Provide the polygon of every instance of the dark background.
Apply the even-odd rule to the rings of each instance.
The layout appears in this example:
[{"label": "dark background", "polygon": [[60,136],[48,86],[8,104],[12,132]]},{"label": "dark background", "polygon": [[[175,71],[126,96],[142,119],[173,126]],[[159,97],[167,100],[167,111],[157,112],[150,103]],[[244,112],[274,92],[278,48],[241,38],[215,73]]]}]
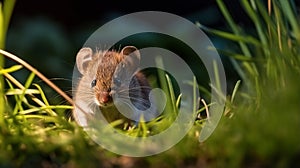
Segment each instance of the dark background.
[{"label": "dark background", "polygon": [[[168,12],[176,14],[185,18],[195,23],[197,21],[204,25],[217,29],[226,30],[226,24],[219,10],[215,1],[200,1],[193,0],[165,2],[159,1],[118,1],[114,0],[110,1],[88,0],[84,1],[60,0],[17,0],[8,33],[7,40],[7,50],[15,54],[31,64],[61,87],[63,90],[68,91],[72,90],[71,85],[72,73],[75,62],[76,54],[90,35],[102,25],[107,22],[122,15],[134,12],[152,10]],[[233,0],[226,3],[233,14],[235,20],[242,25],[250,24],[249,20],[245,20],[245,14],[240,10],[235,10],[241,8],[237,0]],[[238,78],[227,59],[223,57],[226,73],[229,80],[229,88],[231,87],[230,82],[234,83]],[[210,38],[217,48],[226,48],[228,43],[214,37]],[[15,74],[20,81],[27,79],[28,72],[24,70]],[[7,67],[14,63],[7,61]]]}]

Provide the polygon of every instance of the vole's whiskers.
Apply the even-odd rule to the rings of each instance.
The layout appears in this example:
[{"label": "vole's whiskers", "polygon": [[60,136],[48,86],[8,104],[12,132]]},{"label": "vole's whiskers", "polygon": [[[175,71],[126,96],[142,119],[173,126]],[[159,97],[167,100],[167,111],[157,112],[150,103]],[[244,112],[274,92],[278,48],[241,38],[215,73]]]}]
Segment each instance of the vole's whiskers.
[{"label": "vole's whiskers", "polygon": [[[142,93],[130,92],[122,92],[117,94],[120,95],[132,97],[134,96],[135,97],[139,97],[137,98],[142,97],[144,97],[140,94]],[[148,95],[147,94],[147,96],[148,96]]]},{"label": "vole's whiskers", "polygon": [[[121,95],[117,98],[121,98],[119,99],[123,101],[120,102],[126,102],[127,105],[133,104],[135,104],[133,105],[138,104],[142,106],[142,109],[140,110],[142,110],[146,109],[150,107],[150,103],[148,99],[140,97],[141,98],[129,97],[128,97],[124,95]],[[132,103],[129,103],[130,102]]]},{"label": "vole's whiskers", "polygon": [[138,86],[136,87],[131,87],[128,89],[129,88],[118,90],[116,91],[119,93],[128,92],[132,91],[130,92],[134,92],[139,91],[143,89],[147,89],[151,90],[151,87],[147,86]]},{"label": "vole's whiskers", "polygon": [[[131,110],[133,110],[134,112],[135,108],[133,106],[136,106],[131,102],[131,100],[127,98],[123,98],[121,99],[122,101],[121,102],[127,105],[126,105],[131,108]],[[132,105],[134,105],[132,106]]]},{"label": "vole's whiskers", "polygon": [[125,95],[119,95],[121,96],[117,96],[120,98],[133,100],[138,101],[147,101],[145,102],[149,101],[149,99],[141,97],[136,98],[138,97],[128,97]]}]

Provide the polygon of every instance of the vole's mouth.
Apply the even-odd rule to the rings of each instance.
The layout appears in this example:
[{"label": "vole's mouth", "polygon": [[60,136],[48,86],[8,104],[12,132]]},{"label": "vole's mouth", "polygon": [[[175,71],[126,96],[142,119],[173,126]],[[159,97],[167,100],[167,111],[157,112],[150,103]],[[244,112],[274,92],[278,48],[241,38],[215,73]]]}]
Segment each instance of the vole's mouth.
[{"label": "vole's mouth", "polygon": [[113,102],[112,101],[102,102],[101,102],[95,98],[95,103],[100,107],[105,107],[103,108],[113,106]]},{"label": "vole's mouth", "polygon": [[102,107],[110,107],[114,105],[112,102],[108,102],[110,103],[100,103],[99,106]]},{"label": "vole's mouth", "polygon": [[110,92],[104,91],[100,91],[102,92],[98,92],[95,94],[95,98],[94,100],[96,104],[100,107],[108,107],[113,105],[113,102],[112,97]]}]

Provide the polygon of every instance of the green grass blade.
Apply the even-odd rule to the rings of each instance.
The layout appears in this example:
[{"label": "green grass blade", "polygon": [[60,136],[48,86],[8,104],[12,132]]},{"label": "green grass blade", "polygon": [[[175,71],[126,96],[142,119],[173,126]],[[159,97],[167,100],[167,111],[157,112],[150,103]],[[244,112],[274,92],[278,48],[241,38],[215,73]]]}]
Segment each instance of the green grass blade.
[{"label": "green grass blade", "polygon": [[[164,111],[168,113],[166,114],[169,115],[174,116],[175,114],[173,113],[174,111],[173,107],[175,106],[172,105],[171,96],[169,92],[169,88],[168,85],[169,85],[166,78],[166,73],[162,71],[158,71],[158,77],[160,84],[161,88],[164,92],[166,96],[167,100],[166,104],[165,109]],[[158,68],[164,69],[163,61],[161,57],[156,57],[155,60],[156,64]],[[172,118],[169,119],[172,120]]]},{"label": "green grass blade", "polygon": [[[5,30],[4,32],[5,28],[4,30],[5,25],[4,20],[3,5],[0,1],[0,49],[4,49],[5,43],[4,45],[5,41],[4,43],[5,39]],[[3,68],[3,64],[5,62],[3,62],[4,60],[2,56],[0,59],[3,63],[2,63],[1,62],[0,67]]]},{"label": "green grass blade", "polygon": [[4,0],[3,16],[4,22],[4,27],[3,27],[5,32],[6,32],[9,25],[9,22],[14,8],[16,1],[17,0]]},{"label": "green grass blade", "polygon": [[[285,18],[284,20],[282,13],[277,5],[273,5],[274,10],[273,10],[275,15],[276,29],[276,33],[274,33],[277,37],[277,45],[279,49],[280,52],[286,52],[282,50],[284,49],[288,49],[285,51],[291,51],[289,46],[288,42],[290,38],[290,37],[287,32],[288,30],[286,24]],[[288,55],[290,55],[289,53]]]},{"label": "green grass blade", "polygon": [[220,78],[218,77],[220,77],[217,63],[214,59],[213,61],[213,66],[215,77],[216,88],[219,90],[221,90],[221,85]]},{"label": "green grass blade", "polygon": [[[242,36],[242,34],[239,28],[235,23],[226,6],[225,5],[222,0],[217,0],[217,3],[222,13],[233,32],[235,34],[238,36]],[[238,68],[238,72],[241,76],[241,77],[249,89],[250,87],[251,89],[251,83],[249,82],[252,80],[248,78],[242,70],[239,66],[235,59],[230,59],[234,66]],[[257,68],[255,64],[247,62],[242,62],[242,64],[247,70],[251,70],[249,72],[254,79],[257,78],[258,74]],[[238,43],[244,55],[251,57],[252,57],[252,55],[246,43],[239,41]]]},{"label": "green grass blade", "polygon": [[0,75],[2,75],[6,73],[9,73],[14,72],[19,70],[24,66],[20,65],[15,65],[9,68],[4,69],[0,69]]},{"label": "green grass blade", "polygon": [[175,111],[176,107],[176,100],[174,92],[172,83],[170,78],[168,74],[165,74],[165,76],[167,83],[168,88],[168,92],[170,95],[171,102],[173,110]]},{"label": "green grass blade", "polygon": [[148,133],[148,128],[143,116],[142,117],[141,115],[139,124],[138,128],[138,132],[140,132],[140,135],[143,137],[147,137]]},{"label": "green grass blade", "polygon": [[[260,21],[259,17],[257,9],[255,12],[254,10],[249,3],[249,1],[247,0],[243,0],[241,1],[248,15],[252,20],[256,28],[256,30],[258,34],[258,36],[263,46],[267,46],[265,47],[263,48],[264,54],[265,56],[269,57],[270,55],[270,53],[268,49],[268,42],[266,36],[265,37],[266,32],[263,30],[266,30],[262,27],[261,20]],[[253,0],[252,2],[253,6],[255,4]]]},{"label": "green grass blade", "polygon": [[240,35],[239,30],[239,29],[233,20],[233,19],[224,3],[223,2],[222,0],[217,0],[217,3],[221,11],[227,22],[235,34]]},{"label": "green grass blade", "polygon": [[[209,33],[220,37],[226,39],[237,42],[242,42],[252,44],[257,46],[258,47],[262,47],[262,43],[256,39],[251,36],[243,35],[239,35],[227,32],[214,29],[206,27],[207,26],[202,25],[198,22],[196,22],[196,25],[203,30]],[[250,55],[249,57],[251,57]]]},{"label": "green grass blade", "polygon": [[34,80],[35,75],[36,74],[32,72],[27,79],[24,86],[24,89],[21,95],[19,95],[19,97],[16,103],[16,105],[14,109],[13,114],[17,114],[19,109],[20,109],[21,105],[23,100],[26,101],[25,98],[26,100],[25,95],[26,91],[30,86],[33,80]]},{"label": "green grass blade", "polygon": [[29,114],[35,112],[43,111],[49,109],[73,109],[73,107],[72,106],[64,105],[55,105],[51,106],[37,107],[36,107],[25,110],[19,111],[19,114],[24,115]]},{"label": "green grass blade", "polygon": [[[0,75],[0,107],[0,125],[1,127],[3,122],[4,124],[4,118],[5,106],[4,89],[4,80],[3,76]],[[0,1],[0,49],[1,49],[5,47],[5,33],[3,28],[4,26],[4,21],[2,8],[2,4]],[[3,58],[1,54],[0,57],[0,68],[2,69],[4,66],[4,56]]]},{"label": "green grass blade", "polygon": [[[40,86],[36,84],[32,84],[40,91],[40,93],[42,100],[43,101],[36,100],[43,103],[39,103],[39,105],[44,106],[50,106],[50,105],[47,99],[45,94],[44,93],[44,92]],[[48,108],[50,109],[46,109],[46,110],[50,116],[57,116],[57,114],[51,109],[53,108]],[[34,99],[36,99],[35,97]]]},{"label": "green grass blade", "polygon": [[[16,118],[20,120],[23,120],[24,122],[24,119],[40,119],[44,121],[44,123],[59,123],[62,121],[57,117],[56,117],[44,115],[30,114],[32,115],[17,115]],[[44,128],[45,131],[48,128]],[[42,128],[41,130],[43,130]]]},{"label": "green grass blade", "polygon": [[179,95],[176,102],[176,108],[179,109],[180,102],[181,100],[182,94],[179,94]]},{"label": "green grass blade", "polygon": [[232,58],[239,61],[244,61],[242,62],[246,61],[249,62],[253,62],[258,61],[258,59],[252,58],[241,54],[228,51],[220,49],[217,49],[218,53]]},{"label": "green grass blade", "polygon": [[194,115],[193,117],[195,118],[197,114],[198,104],[198,96],[197,98],[198,87],[197,87],[198,85],[196,77],[194,75],[193,80],[193,115]]},{"label": "green grass blade", "polygon": [[[220,80],[218,71],[218,67],[216,62],[214,59],[213,63],[213,67],[215,76],[215,83],[211,83],[210,85],[213,90],[215,90],[216,94],[217,93],[219,97],[225,101],[226,101],[226,95],[223,94]],[[214,84],[216,85],[213,85]]]},{"label": "green grass blade", "polygon": [[[206,107],[202,107],[203,108],[201,108],[197,110],[197,114],[198,114],[203,111],[206,110]],[[211,104],[207,104],[207,107],[211,107],[210,106],[217,104],[215,103],[209,103]]]},{"label": "green grass blade", "polygon": [[[12,84],[7,78],[6,81],[10,89],[11,90],[15,90],[15,89]],[[16,101],[19,101],[18,96],[19,95],[14,94],[14,97]],[[20,105],[19,104],[19,109],[23,110],[22,106]]]},{"label": "green grass blade", "polygon": [[[9,96],[14,95],[22,95],[24,92],[23,90],[19,89],[12,89],[12,88],[8,90],[5,94]],[[25,94],[40,94],[40,91],[35,89],[26,89],[25,91]],[[11,85],[10,83],[9,85]]]},{"label": "green grass blade", "polygon": [[41,97],[43,101],[46,106],[49,106],[49,103],[43,91],[39,85],[37,84],[33,84],[33,86],[35,86],[40,92]]},{"label": "green grass blade", "polygon": [[232,93],[230,102],[233,103],[235,97],[238,90],[240,86],[241,80],[238,80],[235,85]]},{"label": "green grass blade", "polygon": [[[26,90],[27,89],[31,86],[31,85],[35,77],[35,73],[33,72],[31,72],[31,73],[27,79],[24,86]],[[24,91],[25,93],[25,90]]]},{"label": "green grass blade", "polygon": [[283,13],[285,14],[288,20],[291,25],[292,29],[296,39],[297,39],[298,42],[300,42],[300,32],[299,21],[296,16],[292,9],[289,1],[287,0],[279,0],[281,6],[283,11],[284,11]]}]

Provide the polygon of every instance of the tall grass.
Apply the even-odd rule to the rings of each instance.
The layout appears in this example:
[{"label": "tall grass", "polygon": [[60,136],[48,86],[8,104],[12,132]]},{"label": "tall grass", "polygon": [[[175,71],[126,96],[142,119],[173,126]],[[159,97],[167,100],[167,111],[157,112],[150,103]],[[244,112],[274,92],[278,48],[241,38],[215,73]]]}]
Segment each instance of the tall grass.
[{"label": "tall grass", "polygon": [[[229,48],[225,50],[220,48],[219,53],[229,56],[231,61],[242,80],[249,90],[254,90],[259,101],[262,93],[262,86],[268,84],[270,82],[274,84],[274,89],[281,88],[286,86],[286,74],[291,72],[291,71],[299,74],[299,66],[300,62],[299,53],[300,55],[299,46],[300,39],[299,30],[299,15],[297,15],[296,7],[292,1],[268,0],[268,4],[258,0],[242,0],[241,4],[247,14],[252,21],[253,27],[243,28],[236,23],[222,0],[217,0],[217,3],[231,31],[231,32],[217,30],[208,28],[202,25],[198,25],[206,31],[219,37],[233,41],[239,46],[239,52]],[[251,34],[254,29],[255,35]]]},{"label": "tall grass", "polygon": [[[15,4],[15,0],[4,0],[2,4],[2,2],[0,2],[0,49],[4,49],[5,47],[5,43],[7,31],[12,13]],[[0,74],[0,124],[4,122],[3,114],[5,110],[5,106],[2,106],[5,104],[4,95],[4,80],[2,76]],[[0,68],[1,70],[4,66],[4,59],[1,55],[0,57]]]},{"label": "tall grass", "polygon": [[[208,28],[198,23],[201,28],[211,34],[233,42],[236,47],[232,48],[220,48],[218,52],[229,57],[235,69],[239,74],[243,88],[237,92],[238,98],[231,104],[233,117],[227,120],[223,119],[220,124],[221,128],[216,130],[215,135],[207,144],[211,148],[207,154],[215,156],[215,162],[211,165],[234,167],[292,167],[300,163],[297,160],[300,150],[298,129],[300,125],[299,113],[300,87],[299,83],[300,75],[300,47],[299,30],[300,16],[293,1],[285,0],[269,0],[264,2],[259,0],[241,0],[240,3],[249,18],[252,22],[252,26],[242,27],[235,22],[223,0],[217,0],[217,3],[229,27],[229,31],[219,30]],[[225,144],[215,146],[215,144]]]}]

